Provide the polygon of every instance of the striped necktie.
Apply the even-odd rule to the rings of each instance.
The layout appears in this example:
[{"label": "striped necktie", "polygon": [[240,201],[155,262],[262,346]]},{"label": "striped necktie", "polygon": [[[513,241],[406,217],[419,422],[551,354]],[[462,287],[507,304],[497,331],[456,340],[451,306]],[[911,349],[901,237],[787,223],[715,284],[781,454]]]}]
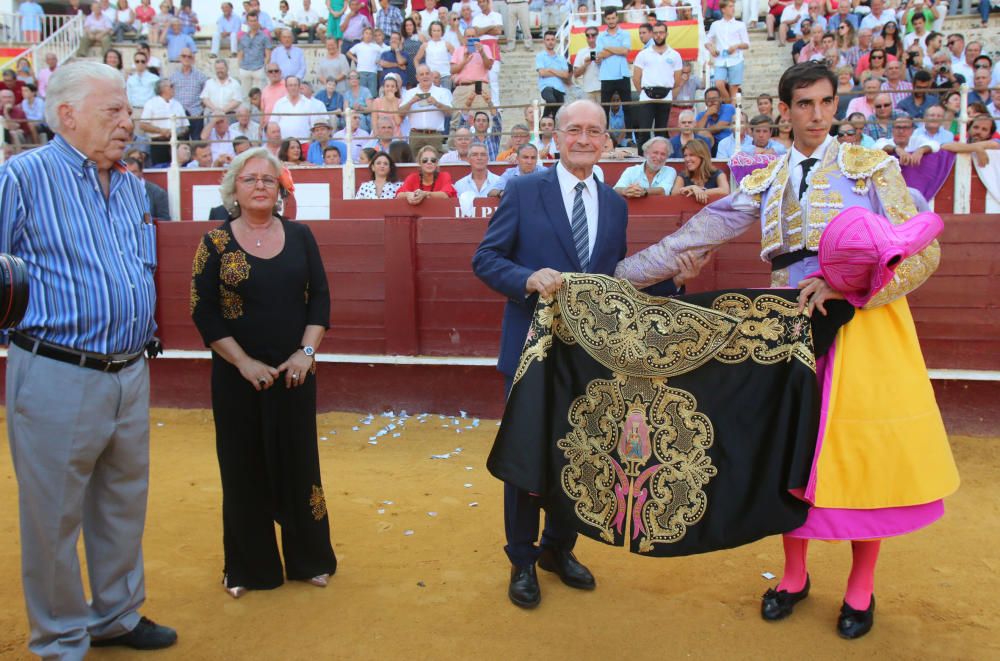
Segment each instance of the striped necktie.
[{"label": "striped necktie", "polygon": [[582,182],[578,182],[575,187],[575,193],[571,224],[573,239],[580,263],[582,272],[587,272],[589,267],[589,236],[587,218],[582,193],[586,185]]}]

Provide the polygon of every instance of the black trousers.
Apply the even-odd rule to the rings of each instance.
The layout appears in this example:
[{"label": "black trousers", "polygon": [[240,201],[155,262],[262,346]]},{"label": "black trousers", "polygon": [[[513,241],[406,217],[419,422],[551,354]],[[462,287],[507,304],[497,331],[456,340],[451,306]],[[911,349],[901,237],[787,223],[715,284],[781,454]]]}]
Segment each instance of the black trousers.
[{"label": "black trousers", "polygon": [[565,101],[565,93],[559,91],[552,87],[546,87],[541,92],[541,96],[546,103],[542,117],[548,116],[554,118],[559,109]]},{"label": "black trousers", "polygon": [[645,101],[636,107],[637,122],[634,127],[640,156],[643,154],[642,145],[654,136],[669,138],[667,130],[671,107],[669,103],[658,101]]},{"label": "black trousers", "polygon": [[[504,518],[506,541],[505,551],[513,565],[521,567],[535,563],[543,548],[550,548],[556,550],[571,551],[575,545],[578,534],[572,525],[546,513],[540,544],[536,544],[539,539],[539,521],[541,510],[541,499],[508,483],[504,483]],[[513,382],[512,376],[505,376],[505,397],[509,395]]]},{"label": "black trousers", "polygon": [[[629,77],[613,80],[601,80],[601,103],[605,110],[606,118],[609,119],[610,105],[613,93],[617,91],[622,102],[625,103],[631,101],[631,85]],[[626,105],[622,105],[626,128],[630,130],[634,127],[633,120],[634,110],[637,106]]]}]

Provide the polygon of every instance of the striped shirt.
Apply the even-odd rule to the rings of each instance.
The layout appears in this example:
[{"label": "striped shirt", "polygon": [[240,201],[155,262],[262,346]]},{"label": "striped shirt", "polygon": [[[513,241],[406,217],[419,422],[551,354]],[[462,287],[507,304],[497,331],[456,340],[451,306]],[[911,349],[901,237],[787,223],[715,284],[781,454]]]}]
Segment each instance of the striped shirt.
[{"label": "striped shirt", "polygon": [[26,262],[31,284],[30,303],[18,329],[44,341],[97,354],[129,354],[141,351],[154,333],[156,246],[156,227],[148,221],[147,202],[143,183],[117,163],[110,173],[109,195],[106,199],[100,185],[96,165],[59,136],[45,146],[14,157],[0,169],[0,252],[16,254]]}]

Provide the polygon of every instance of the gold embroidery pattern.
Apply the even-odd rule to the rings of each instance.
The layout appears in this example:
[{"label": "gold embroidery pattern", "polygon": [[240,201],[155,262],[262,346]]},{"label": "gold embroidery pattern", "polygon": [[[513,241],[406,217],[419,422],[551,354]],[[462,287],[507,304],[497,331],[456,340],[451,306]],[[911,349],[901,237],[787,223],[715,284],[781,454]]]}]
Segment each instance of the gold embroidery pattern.
[{"label": "gold embroidery pattern", "polygon": [[776,159],[763,168],[758,169],[752,172],[742,179],[740,183],[740,188],[749,195],[759,194],[766,190],[771,184],[781,164],[787,160],[787,157]]},{"label": "gold embroidery pattern", "polygon": [[195,284],[193,278],[190,287],[190,297],[189,301],[190,307],[190,313],[193,314],[197,306],[200,301],[200,297],[198,295]]},{"label": "gold embroidery pattern", "polygon": [[221,281],[230,287],[234,287],[248,278],[250,273],[250,266],[243,251],[237,250],[222,255],[219,276]]},{"label": "gold embroidery pattern", "polygon": [[221,310],[224,319],[231,320],[237,319],[243,315],[243,300],[241,296],[223,285],[219,285],[219,298]]},{"label": "gold embroidery pattern", "polygon": [[219,254],[223,253],[230,240],[230,236],[227,231],[220,229],[214,229],[209,232],[208,236]]},{"label": "gold embroidery pattern", "polygon": [[312,515],[315,521],[320,521],[327,516],[327,508],[323,488],[313,484],[309,503]]},{"label": "gold embroidery pattern", "polygon": [[697,401],[689,392],[667,386],[664,378],[645,379],[617,374],[610,380],[597,379],[588,384],[585,394],[575,399],[569,411],[570,433],[556,443],[568,461],[561,471],[562,489],[574,502],[574,509],[580,520],[598,530],[602,538],[614,544],[617,536],[630,548],[638,539],[636,551],[648,554],[656,544],[675,543],[684,538],[688,529],[702,519],[709,503],[703,487],[718,473],[706,452],[714,442],[714,430],[710,420],[697,410]]},{"label": "gold embroidery pattern", "polygon": [[[762,246],[761,257],[766,261],[771,253],[781,247],[783,239],[781,225],[784,195],[789,175],[788,167],[782,167],[772,179],[773,184],[767,193],[764,205],[764,215],[762,235]],[[772,162],[773,163],[787,163],[787,155]],[[798,204],[796,200],[794,208],[798,209]]]},{"label": "gold embroidery pattern", "polygon": [[513,379],[513,383],[517,383],[527,370],[532,362],[544,360],[547,356],[553,340],[554,326],[558,326],[559,311],[557,302],[553,299],[546,299],[540,298],[536,306],[530,327],[528,331],[518,366]]},{"label": "gold embroidery pattern", "polygon": [[590,356],[613,371],[640,377],[667,377],[685,373],[707,362],[729,339],[734,332],[738,320],[723,313],[669,298],[652,297],[637,291],[626,281],[590,274],[569,274],[564,277],[565,284],[557,294],[560,322]]},{"label": "gold embroidery pattern", "polygon": [[208,249],[203,241],[198,244],[193,261],[192,270],[192,275],[195,276],[200,275],[203,271],[206,265],[209,255]]},{"label": "gold embroidery pattern", "polygon": [[845,176],[854,180],[870,178],[877,172],[889,165],[894,159],[885,152],[880,150],[865,148],[858,145],[841,145],[838,155],[838,166]]},{"label": "gold embroidery pattern", "polygon": [[724,363],[739,363],[749,359],[760,364],[770,364],[788,361],[795,358],[815,371],[815,358],[812,348],[811,325],[806,317],[798,313],[796,302],[768,294],[760,295],[753,299],[738,293],[728,293],[720,296],[713,301],[713,308],[741,320],[738,329],[727,344],[716,353],[715,358]]}]

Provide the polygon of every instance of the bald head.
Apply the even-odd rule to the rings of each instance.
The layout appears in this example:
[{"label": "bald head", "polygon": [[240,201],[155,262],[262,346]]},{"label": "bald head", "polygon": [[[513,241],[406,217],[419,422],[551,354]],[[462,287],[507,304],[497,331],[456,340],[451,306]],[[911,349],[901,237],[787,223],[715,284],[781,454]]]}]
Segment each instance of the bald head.
[{"label": "bald head", "polygon": [[598,116],[601,127],[607,129],[607,120],[603,108],[597,103],[589,99],[580,99],[560,108],[556,115],[556,125],[557,129],[564,129],[569,124],[578,122],[581,118],[586,118],[589,120],[597,120]]}]

